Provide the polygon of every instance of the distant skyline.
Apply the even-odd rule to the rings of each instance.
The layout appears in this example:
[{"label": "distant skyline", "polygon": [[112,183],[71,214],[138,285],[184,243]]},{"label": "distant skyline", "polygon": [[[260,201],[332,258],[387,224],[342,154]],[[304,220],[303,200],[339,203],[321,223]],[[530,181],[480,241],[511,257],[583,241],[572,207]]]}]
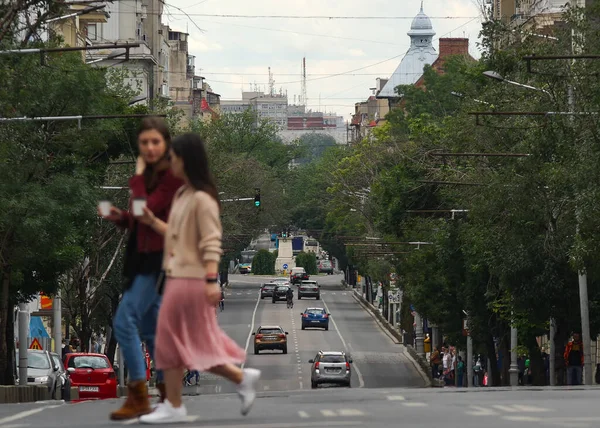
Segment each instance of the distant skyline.
[{"label": "distant skyline", "polygon": [[[196,74],[205,77],[213,90],[225,99],[240,99],[242,91],[254,90],[255,82],[264,93],[268,91],[268,66],[274,75],[276,92],[287,90],[290,104],[301,94],[301,61],[304,56],[307,62],[307,77],[308,109],[338,113],[347,121],[354,110],[354,103],[365,100],[370,96],[377,77],[389,78],[409,48],[410,40],[407,35],[413,18],[419,11],[422,0],[405,0],[401,2],[386,0],[373,0],[367,3],[361,0],[346,0],[342,9],[335,0],[297,0],[291,3],[278,0],[203,0],[166,0],[163,19],[173,30],[189,32],[189,53],[195,56]],[[424,12],[431,18],[435,32],[434,45],[438,51],[438,39],[442,37],[466,37],[470,39],[470,53],[477,58],[481,57],[476,45],[481,27],[480,11],[475,0],[424,0]],[[342,16],[371,17],[367,19],[298,19],[293,16]],[[197,14],[264,16],[290,16],[285,18],[205,17]],[[401,17],[401,19],[371,19],[373,17]]]}]

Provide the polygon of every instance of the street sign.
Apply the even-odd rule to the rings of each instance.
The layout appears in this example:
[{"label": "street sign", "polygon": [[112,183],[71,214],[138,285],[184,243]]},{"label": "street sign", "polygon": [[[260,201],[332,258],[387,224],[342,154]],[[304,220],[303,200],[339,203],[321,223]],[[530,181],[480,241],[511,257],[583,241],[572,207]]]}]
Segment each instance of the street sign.
[{"label": "street sign", "polygon": [[34,338],[32,342],[29,347],[29,349],[36,350],[43,350],[43,349],[40,343],[37,338]]},{"label": "street sign", "polygon": [[284,264],[283,267],[283,269],[287,269],[288,268],[288,264]]},{"label": "street sign", "polygon": [[389,303],[397,304],[401,303],[402,299],[402,295],[401,290],[395,289],[397,290],[389,290],[388,293],[388,299]]},{"label": "street sign", "polygon": [[470,334],[468,326],[468,321],[465,317],[465,319],[463,319],[463,323],[462,332],[463,336],[469,336]]}]

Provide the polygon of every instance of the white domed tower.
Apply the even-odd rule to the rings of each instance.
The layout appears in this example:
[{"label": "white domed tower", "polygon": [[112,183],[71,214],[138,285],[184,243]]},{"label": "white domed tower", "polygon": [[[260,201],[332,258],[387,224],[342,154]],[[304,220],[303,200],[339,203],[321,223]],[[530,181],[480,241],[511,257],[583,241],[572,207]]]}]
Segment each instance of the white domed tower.
[{"label": "white domed tower", "polygon": [[420,10],[417,16],[413,19],[411,28],[408,34],[411,39],[411,46],[398,67],[382,90],[378,95],[378,98],[395,98],[399,97],[395,90],[398,85],[413,85],[420,79],[423,74],[423,69],[425,65],[432,65],[438,57],[438,55],[433,46],[433,37],[435,34],[430,18],[424,13],[422,1]]}]

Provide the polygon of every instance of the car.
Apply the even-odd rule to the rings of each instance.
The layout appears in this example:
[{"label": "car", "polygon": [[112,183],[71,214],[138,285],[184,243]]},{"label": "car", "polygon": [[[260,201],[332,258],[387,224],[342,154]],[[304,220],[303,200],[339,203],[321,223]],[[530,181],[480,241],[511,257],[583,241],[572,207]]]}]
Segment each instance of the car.
[{"label": "car", "polygon": [[[61,366],[57,365],[49,352],[44,350],[38,350],[28,349],[27,354],[27,385],[46,385],[53,399],[57,397],[57,393],[63,388],[64,374],[61,374]],[[16,361],[19,362],[19,352],[17,349],[16,354]]]},{"label": "car", "polygon": [[265,283],[267,284],[262,284],[262,286],[260,292],[260,298],[263,299],[266,297],[273,297],[273,293],[277,285],[275,284],[269,283]]},{"label": "car", "polygon": [[324,330],[328,330],[329,324],[329,320],[330,314],[326,312],[326,310],[322,308],[308,308],[302,313],[301,324],[302,331],[308,328],[323,328]]},{"label": "car", "polygon": [[314,359],[308,361],[312,364],[311,371],[311,388],[316,389],[321,384],[340,384],[351,388],[351,376],[352,370],[350,365],[354,362],[344,352],[334,351],[319,351]]},{"label": "car", "polygon": [[65,365],[70,376],[72,386],[79,388],[79,400],[88,400],[117,398],[117,388],[118,384],[116,374],[109,360],[104,354],[88,353],[68,353],[65,358]]},{"label": "car", "polygon": [[263,350],[282,350],[283,354],[287,354],[287,338],[288,332],[284,331],[282,327],[278,326],[259,326],[256,332],[251,333],[254,337],[254,354],[257,355]]},{"label": "car", "polygon": [[276,303],[278,301],[282,300],[286,301],[287,300],[286,296],[288,291],[291,287],[287,285],[277,285],[273,292],[272,297],[272,303]]},{"label": "car", "polygon": [[304,297],[314,297],[318,300],[320,300],[320,289],[318,283],[315,281],[303,281],[298,288],[298,301]]},{"label": "car", "polygon": [[309,280],[309,276],[307,272],[306,272],[304,268],[293,268],[290,275],[290,283],[293,284],[297,285],[301,284],[301,282],[305,280]]},{"label": "car", "polygon": [[252,269],[252,264],[250,263],[242,263],[240,264],[239,265],[239,273],[242,274],[247,274],[251,273]]},{"label": "car", "polygon": [[58,374],[60,382],[61,396],[63,400],[69,401],[70,397],[70,390],[71,384],[69,374],[65,368],[61,358],[58,353],[50,352],[50,355],[56,367],[58,367]]},{"label": "car", "polygon": [[318,265],[318,269],[319,273],[325,273],[329,275],[333,275],[333,266],[330,260],[321,260]]}]

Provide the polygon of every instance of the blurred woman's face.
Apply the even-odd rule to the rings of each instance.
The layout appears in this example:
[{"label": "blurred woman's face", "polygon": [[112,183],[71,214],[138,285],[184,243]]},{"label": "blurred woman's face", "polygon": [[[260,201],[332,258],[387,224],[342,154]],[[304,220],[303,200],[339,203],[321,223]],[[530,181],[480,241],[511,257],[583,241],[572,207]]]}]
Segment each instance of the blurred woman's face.
[{"label": "blurred woman's face", "polygon": [[186,180],[186,176],[184,170],[184,165],[183,160],[182,158],[177,156],[173,150],[170,151],[171,159],[171,169],[174,176],[185,181]]},{"label": "blurred woman's face", "polygon": [[155,164],[163,158],[167,150],[167,144],[161,133],[156,130],[145,130],[140,133],[138,137],[138,143],[140,154],[146,163],[147,164]]}]

